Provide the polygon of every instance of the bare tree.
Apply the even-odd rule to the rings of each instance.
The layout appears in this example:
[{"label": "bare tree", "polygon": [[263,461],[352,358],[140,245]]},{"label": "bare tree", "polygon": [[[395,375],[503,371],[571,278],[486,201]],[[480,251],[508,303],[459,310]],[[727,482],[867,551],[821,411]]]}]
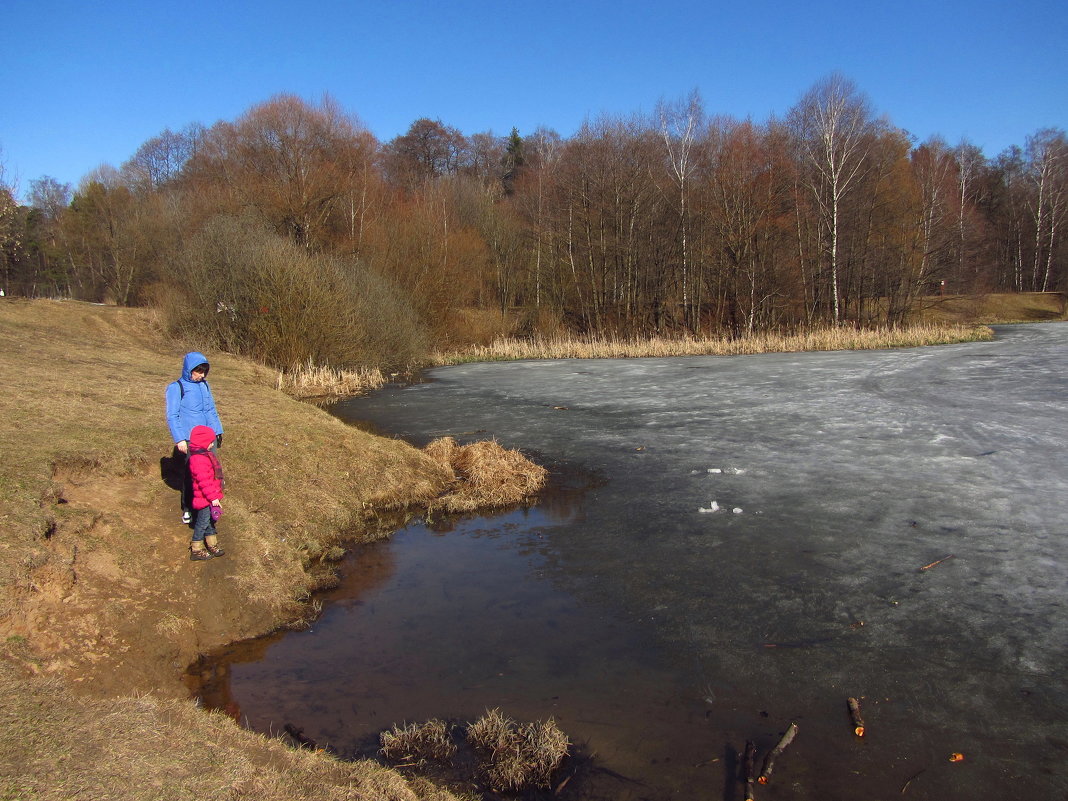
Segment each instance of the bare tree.
[{"label": "bare tree", "polygon": [[1068,142],[1063,131],[1056,129],[1043,129],[1027,139],[1028,176],[1033,184],[1034,190],[1030,205],[1035,231],[1033,262],[1032,287],[1040,291],[1049,291],[1052,285],[1055,253],[1068,208]]},{"label": "bare tree", "polygon": [[671,175],[677,188],[683,318],[689,326],[694,322],[691,306],[691,278],[688,199],[691,180],[695,167],[693,156],[694,146],[704,124],[704,111],[699,93],[694,89],[685,101],[670,103],[662,101],[657,105],[656,114],[659,131],[664,143]]},{"label": "bare tree", "polygon": [[971,256],[969,244],[969,218],[977,203],[981,176],[986,167],[986,160],[978,146],[962,140],[952,152],[957,164],[958,188],[956,202],[958,235],[957,242],[958,253],[957,274],[957,283],[963,283],[967,274],[975,272],[971,264]]},{"label": "bare tree", "polygon": [[176,133],[167,128],[157,136],[151,138],[141,145],[132,158],[123,164],[122,172],[133,188],[144,190],[157,190],[178,178],[187,162],[194,157],[206,132],[202,125],[193,124]]},{"label": "bare tree", "polygon": [[839,250],[843,205],[849,193],[862,176],[866,167],[867,149],[877,128],[869,102],[852,81],[836,72],[816,83],[789,113],[789,121],[794,131],[802,160],[811,170],[806,184],[818,207],[822,225],[826,232],[832,297],[832,318],[835,324],[841,322],[839,280]]},{"label": "bare tree", "polygon": [[413,122],[406,133],[393,139],[385,148],[387,169],[391,179],[396,183],[410,189],[415,189],[428,180],[457,172],[466,162],[468,155],[468,142],[458,129],[445,125],[439,120],[422,118]]},{"label": "bare tree", "polygon": [[280,95],[249,110],[234,123],[218,123],[206,133],[202,145],[185,169],[191,186],[217,192],[225,187],[232,212],[242,208],[255,210],[279,232],[306,247],[318,246],[327,221],[345,199],[351,164],[347,156],[348,149],[360,140],[363,130],[358,120],[345,115],[331,98],[326,97],[315,106],[293,95]]}]

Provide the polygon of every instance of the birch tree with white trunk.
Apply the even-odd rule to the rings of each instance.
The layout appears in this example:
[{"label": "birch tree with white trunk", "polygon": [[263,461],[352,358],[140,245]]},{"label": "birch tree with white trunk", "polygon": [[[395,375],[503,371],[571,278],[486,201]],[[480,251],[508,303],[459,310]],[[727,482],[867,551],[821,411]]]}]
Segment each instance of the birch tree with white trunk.
[{"label": "birch tree with white trunk", "polygon": [[662,101],[657,105],[656,114],[659,131],[664,143],[671,175],[678,193],[679,233],[681,257],[681,282],[683,317],[688,326],[693,322],[691,290],[692,283],[689,235],[689,217],[688,198],[691,180],[695,167],[693,155],[694,145],[704,123],[704,111],[699,93],[695,89],[685,101],[670,103]]},{"label": "birch tree with white trunk", "polygon": [[1035,229],[1032,287],[1039,291],[1049,291],[1053,285],[1055,254],[1068,209],[1068,142],[1063,131],[1056,129],[1043,129],[1027,139],[1028,174],[1033,185],[1033,193],[1030,208]]},{"label": "birch tree with white trunk", "polygon": [[852,81],[836,72],[815,84],[789,113],[788,120],[795,137],[802,163],[809,169],[805,184],[814,199],[826,238],[833,321],[836,325],[841,322],[839,281],[841,225],[845,200],[865,173],[870,145],[879,129],[879,123],[874,120],[870,103]]}]

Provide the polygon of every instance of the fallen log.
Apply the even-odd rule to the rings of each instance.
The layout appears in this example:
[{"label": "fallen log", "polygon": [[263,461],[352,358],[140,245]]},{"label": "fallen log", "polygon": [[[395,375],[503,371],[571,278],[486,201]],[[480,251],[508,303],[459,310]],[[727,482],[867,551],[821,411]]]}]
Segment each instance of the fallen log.
[{"label": "fallen log", "polygon": [[745,801],[754,801],[754,788],[756,747],[753,742],[747,740],[745,746],[743,762],[744,768],[744,777],[746,786],[745,795]]},{"label": "fallen log", "polygon": [[865,732],[865,725],[860,712],[860,705],[858,699],[849,696],[847,703],[854,726],[854,733],[859,737],[863,737]]},{"label": "fallen log", "polygon": [[761,772],[757,780],[761,784],[767,784],[772,773],[774,760],[788,747],[795,737],[798,731],[798,727],[795,722],[791,723],[775,747],[766,755]]}]

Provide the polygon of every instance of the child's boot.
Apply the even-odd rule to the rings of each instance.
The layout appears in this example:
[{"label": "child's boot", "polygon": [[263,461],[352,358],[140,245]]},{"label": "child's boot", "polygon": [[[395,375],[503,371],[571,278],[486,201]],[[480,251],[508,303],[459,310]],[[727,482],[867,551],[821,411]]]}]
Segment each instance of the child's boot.
[{"label": "child's boot", "polygon": [[190,547],[190,559],[193,561],[205,561],[213,558],[213,554],[205,547],[205,543],[201,541],[192,541]]},{"label": "child's boot", "polygon": [[222,548],[218,546],[217,535],[206,535],[204,543],[205,548],[211,557],[220,557],[226,553]]}]

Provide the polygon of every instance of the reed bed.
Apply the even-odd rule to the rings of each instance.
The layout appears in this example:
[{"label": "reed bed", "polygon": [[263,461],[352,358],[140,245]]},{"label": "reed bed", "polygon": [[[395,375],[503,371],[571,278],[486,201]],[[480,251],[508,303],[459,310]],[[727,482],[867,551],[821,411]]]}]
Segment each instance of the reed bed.
[{"label": "reed bed", "polygon": [[738,355],[783,352],[880,349],[990,340],[994,335],[989,327],[961,324],[923,324],[906,327],[883,327],[870,329],[828,328],[789,334],[766,333],[740,338],[655,337],[649,338],[551,337],[527,339],[501,338],[488,345],[468,347],[460,350],[434,353],[430,360],[434,367],[478,361],[503,361],[533,359],[568,359],[671,357],[705,355]]},{"label": "reed bed", "polygon": [[387,383],[387,377],[379,368],[364,368],[342,369],[309,364],[290,371],[277,373],[276,388],[294,397],[303,398],[356,395],[379,389]]}]

